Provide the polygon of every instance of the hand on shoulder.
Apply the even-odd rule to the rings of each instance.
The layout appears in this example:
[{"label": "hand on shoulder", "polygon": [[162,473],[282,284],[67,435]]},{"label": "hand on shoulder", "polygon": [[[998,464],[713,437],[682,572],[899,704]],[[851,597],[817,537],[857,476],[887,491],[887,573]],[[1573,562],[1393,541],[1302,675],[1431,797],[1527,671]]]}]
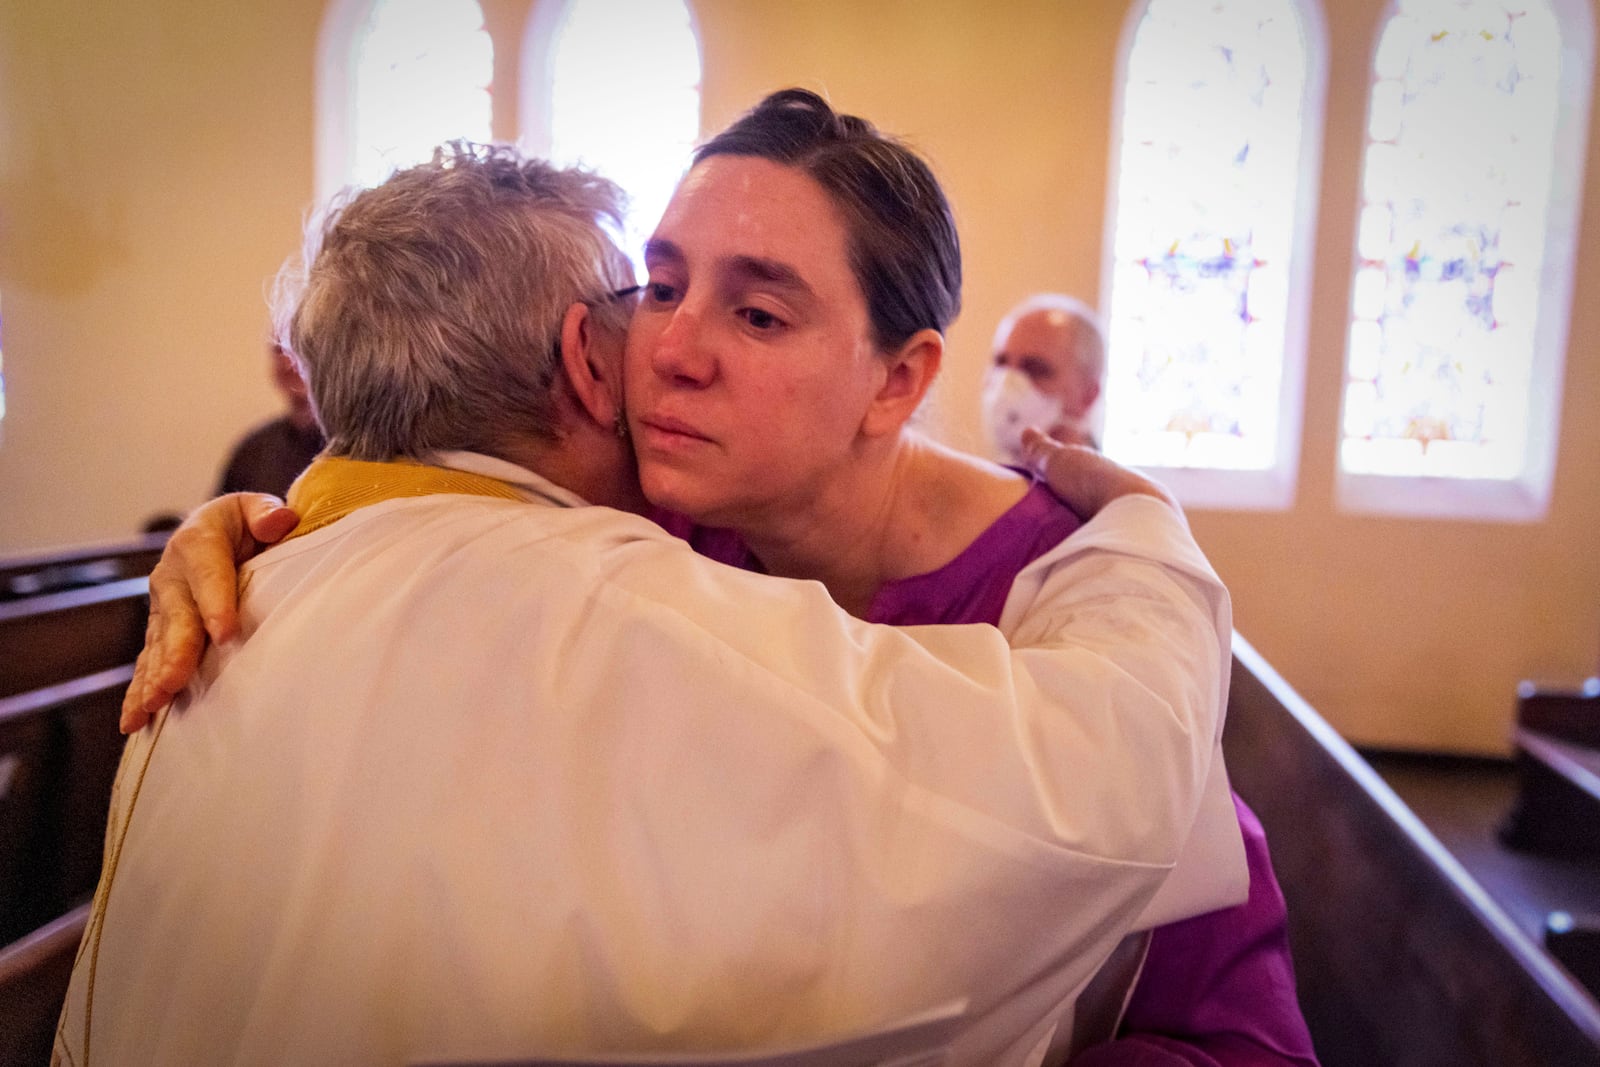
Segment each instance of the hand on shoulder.
[{"label": "hand on shoulder", "polygon": [[120,725],[124,734],[139,730],[182,689],[197,669],[208,640],[223,642],[238,630],[238,566],[292,531],[299,516],[275,497],[266,494],[238,493],[221,496],[200,507],[174,532],[149,580],[150,610],[144,645],[136,661],[135,673],[122,704]]},{"label": "hand on shoulder", "polygon": [[1182,514],[1182,509],[1170,490],[1140,473],[1116,463],[1094,449],[1079,444],[1064,444],[1035,429],[1024,430],[1022,441],[1027,458],[1058,496],[1086,522],[1113,500],[1131,494],[1149,495],[1160,500]]}]

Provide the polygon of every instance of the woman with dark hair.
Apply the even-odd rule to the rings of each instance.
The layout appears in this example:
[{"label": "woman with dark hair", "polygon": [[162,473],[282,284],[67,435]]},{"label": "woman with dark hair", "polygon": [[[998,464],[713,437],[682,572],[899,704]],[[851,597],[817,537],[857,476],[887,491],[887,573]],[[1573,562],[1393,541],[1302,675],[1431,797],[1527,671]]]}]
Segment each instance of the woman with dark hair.
[{"label": "woman with dark hair", "polygon": [[[909,149],[802,89],[775,93],[702,147],[645,250],[649,277],[630,332],[624,381],[642,488],[654,504],[737,533],[737,540],[701,530],[694,536],[702,550],[747,567],[824,582],[839,605],[869,621],[900,624],[1000,622],[1014,579],[1078,525],[1077,516],[1031,477],[949,450],[911,428],[912,417],[940,368],[945,330],[960,310],[960,248],[950,206],[926,163]],[[1284,912],[1259,822],[1233,797],[1250,864],[1248,900],[1132,939],[1080,1005],[1070,1052],[1101,1039],[1074,1062],[1096,1065],[1315,1064],[1295,994]],[[1229,803],[1219,777],[1218,803]]]}]

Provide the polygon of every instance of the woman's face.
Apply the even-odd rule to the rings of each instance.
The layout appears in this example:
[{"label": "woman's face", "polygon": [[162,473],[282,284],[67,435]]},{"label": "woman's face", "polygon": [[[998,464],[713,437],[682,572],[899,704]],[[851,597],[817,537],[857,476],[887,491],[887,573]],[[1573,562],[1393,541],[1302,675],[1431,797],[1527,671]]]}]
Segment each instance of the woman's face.
[{"label": "woman's face", "polygon": [[864,412],[886,377],[871,336],[867,307],[848,260],[846,231],[827,193],[804,172],[762,159],[717,155],[694,167],[669,204],[645,251],[649,278],[629,333],[624,377],[628,413],[644,492],[653,502],[706,524],[750,530],[773,518],[804,512],[855,454]]}]

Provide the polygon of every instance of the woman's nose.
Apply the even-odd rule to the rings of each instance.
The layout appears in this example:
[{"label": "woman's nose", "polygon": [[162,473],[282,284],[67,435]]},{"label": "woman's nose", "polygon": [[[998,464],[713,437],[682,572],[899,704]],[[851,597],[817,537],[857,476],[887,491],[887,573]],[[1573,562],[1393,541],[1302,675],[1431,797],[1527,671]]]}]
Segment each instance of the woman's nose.
[{"label": "woman's nose", "polygon": [[651,361],[658,374],[682,384],[696,387],[708,384],[715,376],[716,361],[708,331],[704,329],[699,311],[682,304],[673,309],[665,325],[656,337]]}]

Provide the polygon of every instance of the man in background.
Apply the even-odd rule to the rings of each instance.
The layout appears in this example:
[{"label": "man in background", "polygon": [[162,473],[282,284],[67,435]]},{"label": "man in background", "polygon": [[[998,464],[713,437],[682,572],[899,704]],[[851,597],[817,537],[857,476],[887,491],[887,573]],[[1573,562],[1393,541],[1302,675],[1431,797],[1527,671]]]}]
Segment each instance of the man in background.
[{"label": "man in background", "polygon": [[280,344],[272,342],[268,349],[270,373],[274,385],[284,398],[288,409],[284,414],[254,429],[237,444],[230,455],[217,489],[217,495],[239,491],[264,492],[283,497],[296,477],[304,470],[323,447],[324,438],[313,411],[306,385],[292,360]]},{"label": "man in background", "polygon": [[1001,461],[1025,467],[1020,437],[1027,426],[1038,426],[1059,442],[1099,448],[1093,429],[1097,403],[1102,395],[1106,370],[1104,333],[1094,312],[1081,301],[1059,293],[1034,293],[1012,309],[1000,323],[993,342],[993,360],[986,377],[983,394],[984,428],[992,449]]}]

